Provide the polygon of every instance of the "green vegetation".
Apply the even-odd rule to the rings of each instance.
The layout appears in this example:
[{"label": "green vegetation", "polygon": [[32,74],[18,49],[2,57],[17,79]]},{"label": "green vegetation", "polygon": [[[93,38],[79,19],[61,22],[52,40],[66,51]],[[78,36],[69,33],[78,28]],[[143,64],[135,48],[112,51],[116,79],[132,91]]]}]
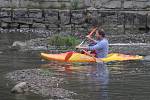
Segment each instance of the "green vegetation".
[{"label": "green vegetation", "polygon": [[73,47],[81,42],[80,41],[79,39],[78,39],[74,36],[68,35],[64,35],[56,34],[48,38],[48,41],[49,45],[56,46],[62,46],[69,47]]},{"label": "green vegetation", "polygon": [[71,9],[76,10],[79,8],[80,0],[71,0]]},{"label": "green vegetation", "polygon": [[65,9],[67,7],[65,3],[63,3],[60,5],[60,9]]}]

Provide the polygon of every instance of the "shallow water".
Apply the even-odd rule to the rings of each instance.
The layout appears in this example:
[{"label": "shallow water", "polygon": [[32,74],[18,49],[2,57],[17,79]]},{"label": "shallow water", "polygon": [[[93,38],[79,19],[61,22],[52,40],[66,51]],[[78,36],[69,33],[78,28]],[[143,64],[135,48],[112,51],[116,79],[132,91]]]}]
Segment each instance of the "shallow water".
[{"label": "shallow water", "polygon": [[[145,61],[143,60],[139,61],[135,61],[115,62],[107,63],[108,72],[107,74],[106,69],[101,70],[103,69],[102,68],[97,72],[101,74],[100,76],[96,74],[97,68],[95,64],[89,65],[74,64],[74,65],[63,64],[50,62],[41,61],[38,51],[32,51],[24,52],[12,51],[5,48],[3,43],[1,43],[0,56],[0,100],[47,100],[51,98],[46,98],[39,95],[33,94],[35,93],[21,94],[16,95],[10,93],[10,89],[14,86],[15,83],[5,78],[5,75],[9,72],[11,72],[17,70],[29,69],[42,68],[49,68],[51,71],[56,72],[60,72],[67,81],[62,87],[67,90],[73,91],[74,92],[78,94],[71,97],[67,99],[69,100],[103,100],[149,100],[150,98],[150,84],[149,86],[150,80],[150,61]],[[142,55],[149,55],[149,46],[138,46],[135,51]],[[127,51],[127,49],[131,51],[130,53],[136,48],[129,47],[131,48],[125,48]],[[118,50],[124,50],[123,46],[121,49],[115,49]],[[3,42],[7,45],[9,45],[9,43],[5,42]],[[59,100],[67,100],[63,98]],[[69,66],[69,68],[67,67],[65,66]]]},{"label": "shallow water", "polygon": [[[68,80],[68,81],[63,87],[68,90],[72,91],[78,94],[77,96],[71,98],[82,100],[135,100],[148,100],[150,97],[149,93],[150,91],[149,83],[150,73],[150,62],[146,61],[136,61],[116,62],[108,63],[107,66],[109,70],[109,77],[101,77],[90,74],[96,71],[96,66],[94,65],[81,65],[71,66],[69,70],[64,69],[64,65],[61,67],[59,63],[55,63],[55,65],[48,62],[43,63],[39,58],[38,55],[31,52],[26,54],[15,52],[10,52],[5,54],[5,53],[0,54],[1,57],[0,62],[1,69],[0,70],[1,73],[0,78],[1,79],[0,86],[1,90],[0,91],[0,98],[3,100],[9,100],[7,99],[16,100],[22,100],[20,99],[27,100],[44,100],[44,98],[40,97],[39,96],[34,94],[18,95],[11,94],[10,91],[14,84],[13,82],[7,79],[5,79],[5,74],[12,71],[24,69],[49,67],[52,71],[60,72],[64,74],[66,80]],[[100,71],[100,73],[104,72],[105,71]],[[107,76],[107,74],[102,74]]]}]

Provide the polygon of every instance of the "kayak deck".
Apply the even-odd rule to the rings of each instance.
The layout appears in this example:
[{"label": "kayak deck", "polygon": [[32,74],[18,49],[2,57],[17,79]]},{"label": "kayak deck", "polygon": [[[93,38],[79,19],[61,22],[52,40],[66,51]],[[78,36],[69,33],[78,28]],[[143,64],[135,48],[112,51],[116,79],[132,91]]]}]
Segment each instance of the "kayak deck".
[{"label": "kayak deck", "polygon": [[143,56],[135,55],[129,55],[117,53],[110,53],[112,54],[107,54],[109,55],[105,58],[103,58],[101,59],[105,62],[116,61],[120,61],[133,60],[139,60],[143,59]]},{"label": "kayak deck", "polygon": [[[96,62],[96,58],[94,57],[92,57],[88,55],[75,52],[65,52],[67,53],[53,54],[41,53],[41,57],[44,59],[48,60],[52,60],[64,62]],[[135,55],[129,55],[117,53],[110,53],[112,54],[107,54],[109,55],[105,58],[101,58],[102,61],[107,62],[114,61],[118,61],[133,60],[138,60],[143,59],[143,56]]]},{"label": "kayak deck", "polygon": [[95,58],[89,56],[84,54],[73,52],[65,52],[67,53],[53,54],[41,53],[42,58],[46,59],[47,60],[53,60],[65,62],[95,62]]}]

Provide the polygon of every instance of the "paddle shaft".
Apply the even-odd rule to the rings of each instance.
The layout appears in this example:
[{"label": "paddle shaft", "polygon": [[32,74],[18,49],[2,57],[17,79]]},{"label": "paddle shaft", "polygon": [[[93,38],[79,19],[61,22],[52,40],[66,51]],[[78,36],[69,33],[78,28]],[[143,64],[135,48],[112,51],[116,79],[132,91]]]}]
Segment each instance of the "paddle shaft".
[{"label": "paddle shaft", "polygon": [[98,63],[102,63],[103,62],[100,58],[96,58],[96,57],[85,50],[82,50],[83,52],[90,56],[94,59],[96,59],[94,60]]},{"label": "paddle shaft", "polygon": [[[90,36],[96,31],[97,27],[93,29],[88,35]],[[80,47],[87,39],[87,38],[83,40],[79,45]]]},{"label": "paddle shaft", "polygon": [[96,31],[97,27],[93,29],[89,34],[90,37],[95,31]]}]

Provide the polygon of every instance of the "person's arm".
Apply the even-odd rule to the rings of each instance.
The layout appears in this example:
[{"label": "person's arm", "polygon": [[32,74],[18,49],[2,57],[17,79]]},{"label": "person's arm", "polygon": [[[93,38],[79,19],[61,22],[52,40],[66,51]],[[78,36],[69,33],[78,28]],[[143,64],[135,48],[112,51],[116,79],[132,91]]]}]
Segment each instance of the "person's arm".
[{"label": "person's arm", "polygon": [[93,27],[95,28],[92,28],[92,30],[86,37],[91,41],[95,43],[98,42],[92,38],[93,33],[97,30],[97,27]]},{"label": "person's arm", "polygon": [[86,46],[88,45],[85,46],[77,45],[76,48],[81,49],[94,50],[103,48],[103,44],[101,43],[97,43],[96,45],[92,46]]},{"label": "person's arm", "polygon": [[95,50],[102,49],[103,48],[103,44],[101,43],[97,43],[97,44],[93,46],[89,46],[88,45],[87,50]]},{"label": "person's arm", "polygon": [[[84,50],[82,51],[84,52],[88,55],[94,58],[96,61],[96,62],[100,63],[98,62],[104,62],[99,58],[97,58],[88,52]],[[90,47],[86,46],[82,46],[79,45],[75,47],[77,48],[84,49],[88,49]]]},{"label": "person's arm", "polygon": [[98,42],[94,39],[90,37],[92,36],[89,35],[85,36],[91,41],[95,43],[96,43]]},{"label": "person's arm", "polygon": [[88,47],[89,46],[85,46],[77,45],[76,48],[81,49],[87,49]]}]

